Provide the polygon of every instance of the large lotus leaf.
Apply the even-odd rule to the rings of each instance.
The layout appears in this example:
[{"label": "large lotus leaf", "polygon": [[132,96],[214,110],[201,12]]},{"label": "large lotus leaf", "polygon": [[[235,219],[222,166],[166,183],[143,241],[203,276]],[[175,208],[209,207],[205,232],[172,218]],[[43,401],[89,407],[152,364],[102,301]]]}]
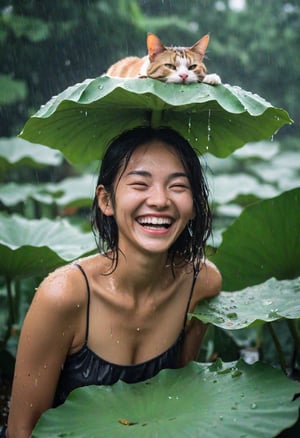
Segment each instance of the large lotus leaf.
[{"label": "large lotus leaf", "polygon": [[284,193],[277,197],[261,201],[246,208],[236,220],[223,234],[223,240],[215,255],[211,257],[221,271],[223,278],[223,290],[238,290],[256,284],[260,284],[272,277],[279,279],[291,279],[300,275],[300,235],[299,230],[300,220],[300,187]]},{"label": "large lotus leaf", "polygon": [[237,292],[222,292],[217,296],[209,300],[205,300],[199,303],[194,312],[189,315],[195,317],[206,323],[211,323],[224,329],[239,329],[267,322],[271,322],[282,318],[293,319],[300,318],[300,277],[293,280],[285,280],[279,281],[273,278],[262,284],[249,287]]},{"label": "large lotus leaf", "polygon": [[[76,206],[87,206],[91,205],[94,196],[97,179],[97,175],[86,174],[77,177],[67,178],[58,183],[54,184],[48,184],[45,186],[45,190],[50,193],[54,195],[53,201],[58,205],[63,206],[69,205]],[[42,195],[40,200],[42,203]],[[58,195],[54,196],[56,192]]]},{"label": "large lotus leaf", "polygon": [[148,381],[130,385],[120,381],[109,387],[93,386],[77,389],[70,395],[64,405],[46,412],[39,421],[33,433],[33,437],[43,437],[72,436],[77,438],[110,437],[184,437],[227,438],[244,437],[269,438],[296,422],[300,400],[292,401],[294,394],[300,391],[300,384],[287,379],[281,372],[261,363],[250,366],[240,361],[229,365],[219,362],[212,367],[191,362],[186,368],[175,370],[164,370]]},{"label": "large lotus leaf", "polygon": [[77,228],[62,220],[58,220],[52,221],[48,219],[30,220],[15,215],[9,216],[0,216],[0,274],[12,279],[29,275],[43,275],[55,267],[62,265],[79,257],[94,252],[96,245],[91,233],[83,233]]},{"label": "large lotus leaf", "polygon": [[[14,206],[19,203],[23,202],[25,203],[30,197],[34,197],[34,194],[42,187],[39,185],[37,186],[29,183],[25,183],[19,184],[12,182],[10,183],[4,184],[0,186],[0,200],[2,204],[9,207]],[[46,196],[44,203],[49,203],[50,197]]]},{"label": "large lotus leaf", "polygon": [[39,167],[51,165],[56,166],[62,163],[63,157],[61,153],[57,150],[54,150],[40,144],[33,144],[20,138],[0,138],[0,170],[2,171],[11,167],[27,165],[32,166]]},{"label": "large lotus leaf", "polygon": [[59,183],[37,184],[23,183],[22,185],[11,182],[12,183],[3,184],[0,188],[0,201],[7,206],[13,206],[21,202],[25,203],[30,198],[31,198],[44,204],[56,204],[60,206],[77,206],[81,207],[86,206],[90,206],[92,202],[97,176],[88,174],[79,176],[80,177],[66,178]]},{"label": "large lotus leaf", "polygon": [[253,167],[254,173],[257,174],[260,179],[267,182],[275,184],[279,187],[281,191],[286,191],[300,186],[300,171],[299,154],[296,156],[293,154],[287,152],[283,152],[280,154],[282,159],[280,161],[277,155],[272,161],[272,166],[266,163],[259,163]]},{"label": "large lotus leaf", "polygon": [[249,143],[240,149],[236,150],[234,153],[234,157],[241,160],[250,159],[259,159],[268,161],[274,157],[278,153],[280,149],[279,143],[274,141],[260,141],[253,143]]},{"label": "large lotus leaf", "polygon": [[108,144],[123,131],[139,126],[168,126],[178,131],[200,152],[209,152],[220,157],[226,156],[247,142],[267,139],[284,124],[292,123],[285,110],[275,108],[269,103],[260,97],[235,86],[225,85],[212,86],[207,84],[192,84],[188,85],[166,84],[150,79],[122,79],[99,77],[68,88],[59,95],[54,97],[33,116],[27,122],[20,136],[30,141],[43,144],[61,150],[67,159],[74,163],[82,163],[101,158]]},{"label": "large lotus leaf", "polygon": [[231,174],[227,175],[215,175],[212,180],[208,179],[210,190],[211,188],[213,202],[219,204],[223,204],[237,200],[241,196],[249,196],[255,199],[264,199],[273,197],[279,194],[279,190],[269,184],[261,184],[254,176],[243,174]]}]

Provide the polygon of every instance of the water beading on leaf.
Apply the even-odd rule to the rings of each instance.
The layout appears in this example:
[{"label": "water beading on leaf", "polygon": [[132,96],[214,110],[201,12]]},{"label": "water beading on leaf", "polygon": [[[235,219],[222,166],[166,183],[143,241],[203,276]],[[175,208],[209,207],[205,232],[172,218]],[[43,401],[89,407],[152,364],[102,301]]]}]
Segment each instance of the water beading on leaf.
[{"label": "water beading on leaf", "polygon": [[285,280],[279,281],[273,278],[260,285],[253,286],[237,292],[222,292],[217,296],[209,300],[205,300],[199,303],[194,311],[191,315],[201,320],[206,323],[210,323],[224,329],[241,329],[250,326],[278,320],[282,318],[293,319],[300,318],[300,277],[293,280]]},{"label": "water beading on leaf", "polygon": [[135,384],[127,384],[121,381],[111,386],[90,386],[74,390],[63,405],[55,409],[50,409],[40,419],[32,435],[39,438],[57,436],[61,433],[79,438],[96,436],[111,437],[193,437],[202,436],[206,438],[246,436],[260,438],[269,438],[276,435],[282,430],[292,425],[297,419],[299,404],[299,399],[292,401],[294,394],[300,391],[300,384],[289,380],[279,371],[261,363],[250,366],[241,361],[227,365],[218,360],[217,365],[204,365],[193,362],[184,368],[176,370],[164,370],[152,379]]},{"label": "water beading on leaf", "polygon": [[40,143],[61,150],[67,159],[74,163],[83,163],[101,159],[109,143],[124,131],[139,126],[163,126],[173,128],[189,141],[199,153],[209,152],[220,157],[225,157],[244,144],[269,138],[282,126],[292,122],[286,111],[276,108],[259,96],[243,90],[238,87],[227,85],[212,86],[204,83],[187,85],[167,84],[151,79],[117,79],[104,76],[72,86],[53,98],[28,120],[20,136],[32,142]]}]

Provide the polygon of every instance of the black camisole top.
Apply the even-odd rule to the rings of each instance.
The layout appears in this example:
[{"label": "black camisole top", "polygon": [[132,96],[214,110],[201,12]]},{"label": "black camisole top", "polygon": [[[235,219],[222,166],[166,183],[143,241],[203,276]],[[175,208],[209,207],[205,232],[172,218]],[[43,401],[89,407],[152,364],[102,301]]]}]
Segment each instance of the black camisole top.
[{"label": "black camisole top", "polygon": [[129,383],[134,383],[146,380],[156,375],[160,370],[168,368],[171,369],[178,368],[179,364],[180,353],[184,338],[184,334],[188,311],[194,287],[198,272],[195,272],[191,289],[189,296],[182,329],[176,341],[169,349],[157,356],[145,362],[132,365],[120,365],[109,362],[103,359],[91,350],[88,346],[89,320],[90,296],[90,288],[87,276],[81,265],[75,264],[80,270],[84,276],[87,288],[87,300],[86,329],[84,345],[80,350],[68,356],[67,357],[60,375],[53,403],[53,408],[63,403],[71,391],[76,388],[91,385],[111,385],[115,383],[119,380]]}]

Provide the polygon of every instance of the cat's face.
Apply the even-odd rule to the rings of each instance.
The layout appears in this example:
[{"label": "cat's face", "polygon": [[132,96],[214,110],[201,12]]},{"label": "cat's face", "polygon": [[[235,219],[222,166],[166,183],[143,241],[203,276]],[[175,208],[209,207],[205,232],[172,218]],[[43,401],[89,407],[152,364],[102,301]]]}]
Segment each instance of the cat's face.
[{"label": "cat's face", "polygon": [[200,82],[205,78],[206,69],[199,56],[187,49],[182,50],[166,49],[165,51],[157,56],[154,61],[150,63],[147,72],[148,77],[160,80],[167,83],[187,83]]},{"label": "cat's face", "polygon": [[207,35],[199,40],[192,48],[180,47],[165,47],[155,35],[151,34],[147,37],[148,54],[150,62],[147,71],[147,76],[168,83],[185,83],[202,82],[206,73],[206,68],[202,61],[209,41],[209,36]]}]

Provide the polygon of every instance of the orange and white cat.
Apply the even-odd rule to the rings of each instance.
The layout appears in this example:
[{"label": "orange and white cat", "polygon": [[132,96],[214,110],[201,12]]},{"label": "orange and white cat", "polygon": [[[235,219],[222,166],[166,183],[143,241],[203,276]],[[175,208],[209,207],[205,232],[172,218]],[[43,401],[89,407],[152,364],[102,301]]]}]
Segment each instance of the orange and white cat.
[{"label": "orange and white cat", "polygon": [[127,57],[118,61],[109,68],[106,74],[111,77],[134,78],[153,78],[168,83],[177,83],[186,84],[198,82],[203,82],[214,85],[222,83],[220,77],[216,74],[206,74],[206,69],[203,60],[209,41],[209,35],[204,36],[191,47],[166,47],[155,34],[149,33],[147,37],[147,43],[148,55],[142,58],[136,57]]}]

